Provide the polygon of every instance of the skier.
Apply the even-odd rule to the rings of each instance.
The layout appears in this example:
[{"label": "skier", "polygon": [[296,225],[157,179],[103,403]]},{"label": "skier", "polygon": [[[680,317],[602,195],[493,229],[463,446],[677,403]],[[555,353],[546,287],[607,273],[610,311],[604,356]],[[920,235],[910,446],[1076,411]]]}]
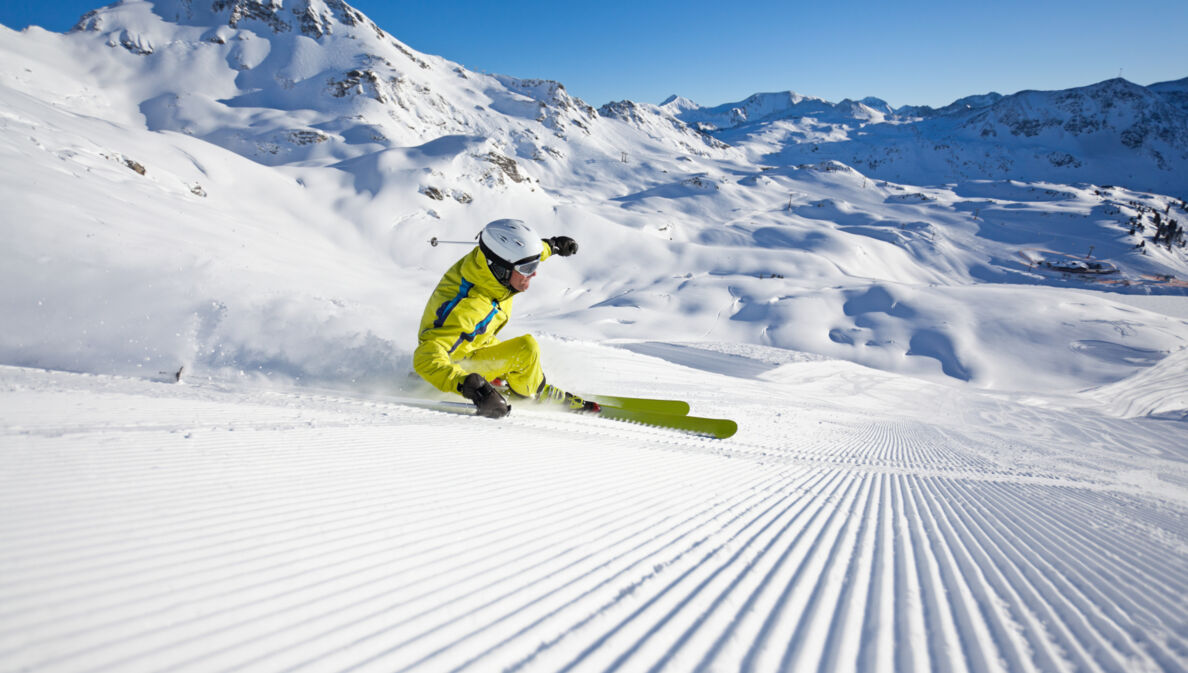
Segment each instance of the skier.
[{"label": "skier", "polygon": [[419,327],[419,344],[413,355],[414,369],[421,377],[442,391],[459,393],[475,404],[477,414],[497,419],[510,412],[510,405],[490,381],[499,377],[506,382],[512,396],[561,403],[575,411],[597,411],[599,406],[547,384],[541,367],[539,346],[531,334],[500,341],[495,337],[509,320],[514,296],[527,290],[539,264],[553,254],[569,256],[577,252],[578,246],[574,239],[564,236],[542,239],[523,220],[502,219],[489,222],[480,233],[478,245],[450,268],[441,279],[426,305]]}]

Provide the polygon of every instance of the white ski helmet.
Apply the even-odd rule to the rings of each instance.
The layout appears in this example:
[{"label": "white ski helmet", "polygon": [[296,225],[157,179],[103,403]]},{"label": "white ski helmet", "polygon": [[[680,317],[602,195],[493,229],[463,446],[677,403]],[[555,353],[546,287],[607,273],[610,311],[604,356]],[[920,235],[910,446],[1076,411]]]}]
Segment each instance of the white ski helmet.
[{"label": "white ski helmet", "polygon": [[544,249],[542,240],[533,229],[524,222],[516,219],[502,219],[489,222],[479,234],[479,245],[495,278],[508,287],[513,269],[526,276],[532,275],[535,271]]}]

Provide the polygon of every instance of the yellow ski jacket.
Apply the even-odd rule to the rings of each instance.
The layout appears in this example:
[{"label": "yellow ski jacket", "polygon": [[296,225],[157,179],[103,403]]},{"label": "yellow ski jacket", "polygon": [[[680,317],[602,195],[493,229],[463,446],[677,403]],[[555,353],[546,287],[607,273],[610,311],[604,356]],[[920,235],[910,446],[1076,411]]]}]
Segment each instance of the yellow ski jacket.
[{"label": "yellow ski jacket", "polygon": [[[483,253],[478,246],[452,266],[439,282],[425,307],[419,328],[419,344],[413,355],[413,368],[423,378],[442,391],[458,393],[458,387],[468,373],[456,363],[476,350],[500,343],[496,336],[509,320],[515,292],[501,284],[490,271]],[[551,254],[551,247],[545,241],[541,260],[547,259]]]}]

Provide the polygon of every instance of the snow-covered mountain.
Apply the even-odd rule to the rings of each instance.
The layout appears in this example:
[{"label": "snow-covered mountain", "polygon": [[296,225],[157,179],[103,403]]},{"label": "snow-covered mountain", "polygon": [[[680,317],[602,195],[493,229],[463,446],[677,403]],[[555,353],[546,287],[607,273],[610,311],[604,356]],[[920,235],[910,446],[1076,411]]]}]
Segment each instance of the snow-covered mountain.
[{"label": "snow-covered mountain", "polygon": [[911,118],[916,117],[923,118],[948,115],[969,110],[987,108],[1003,98],[1003,96],[995,91],[986,94],[967,96],[940,108],[934,108],[927,106],[916,106],[910,105],[904,106],[894,111],[897,116],[904,118]]},{"label": "snow-covered mountain", "polygon": [[801,119],[808,118],[825,123],[866,123],[883,121],[889,109],[886,103],[877,99],[868,99],[864,102],[844,101],[835,104],[822,99],[802,96],[793,92],[755,94],[738,103],[728,103],[709,108],[694,107],[687,99],[671,97],[660,107],[672,114],[707,131],[757,125],[783,119]]},{"label": "snow-covered mountain", "polygon": [[267,3],[250,0],[199,2],[178,1],[128,2],[88,13],[71,32],[73,42],[94,50],[103,44],[138,58],[102,58],[103,77],[131,85],[125,93],[140,109],[150,130],[181,132],[213,142],[258,161],[272,165],[348,158],[387,147],[417,144],[446,135],[488,135],[533,147],[525,153],[541,152],[548,141],[532,137],[541,125],[561,137],[582,130],[596,114],[592,108],[570,97],[560,84],[475,74],[443,59],[414,52],[343,2],[318,0],[290,3]]},{"label": "snow-covered mountain", "polygon": [[[272,4],[250,0],[199,2],[125,3],[83,16],[74,32],[92,33],[106,44],[160,62],[205,64],[202,68],[162,69],[145,65],[107,74],[139,82],[132,93],[152,130],[175,130],[202,138],[267,164],[350,158],[375,147],[405,146],[449,134],[495,137],[527,158],[561,151],[548,140],[595,132],[599,116],[589,104],[571,97],[560,83],[476,74],[443,59],[414,52],[345,3],[321,1]],[[691,151],[719,140],[748,149],[755,162],[785,164],[837,159],[876,178],[938,185],[958,179],[1020,179],[1028,181],[1113,183],[1188,197],[1188,113],[1183,104],[1185,81],[1141,87],[1120,79],[1066,91],[969,96],[937,110],[910,106],[894,110],[878,98],[834,103],[789,92],[756,94],[743,101],[705,108],[675,96],[657,107],[628,102],[606,105],[601,116],[623,120],[673,144],[673,151]],[[774,147],[770,140],[772,126],[791,126]],[[717,137],[697,140],[687,127]],[[650,110],[649,116],[624,110],[627,105]]]},{"label": "snow-covered mountain", "polygon": [[[671,99],[667,104],[672,115],[731,144],[747,148],[756,161],[775,163],[810,161],[821,155],[841,161],[879,179],[934,184],[971,179],[1019,179],[1028,181],[1112,183],[1184,196],[1188,187],[1188,119],[1184,104],[1185,80],[1142,87],[1118,78],[1090,86],[1062,91],[1026,91],[1005,97],[995,93],[966,97],[940,109],[906,106],[893,111],[879,99],[834,103],[790,93],[755,95],[741,102],[705,108]],[[772,127],[784,127],[784,131],[773,140]]]}]

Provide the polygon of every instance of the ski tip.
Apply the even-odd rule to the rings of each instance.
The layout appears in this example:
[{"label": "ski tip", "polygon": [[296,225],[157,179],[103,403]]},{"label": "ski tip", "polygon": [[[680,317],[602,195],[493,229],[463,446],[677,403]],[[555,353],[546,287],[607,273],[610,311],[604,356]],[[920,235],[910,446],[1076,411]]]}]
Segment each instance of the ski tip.
[{"label": "ski tip", "polygon": [[637,423],[702,436],[720,439],[725,439],[734,435],[738,429],[737,423],[729,419],[677,415],[643,410],[628,409],[604,405],[599,415],[608,419]]}]

